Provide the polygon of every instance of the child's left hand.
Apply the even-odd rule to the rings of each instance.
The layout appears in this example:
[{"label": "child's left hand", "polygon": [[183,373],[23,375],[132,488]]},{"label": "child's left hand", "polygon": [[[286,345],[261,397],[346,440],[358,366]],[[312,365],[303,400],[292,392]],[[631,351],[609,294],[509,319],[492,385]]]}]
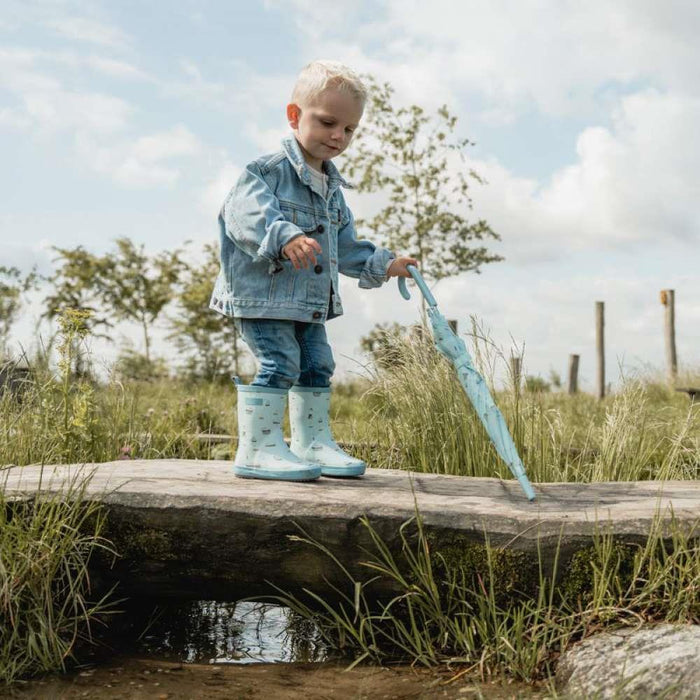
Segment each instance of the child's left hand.
[{"label": "child's left hand", "polygon": [[418,262],[416,259],[408,257],[398,257],[393,260],[388,269],[386,275],[387,278],[394,277],[409,277],[411,276],[407,269],[408,264],[418,267]]}]

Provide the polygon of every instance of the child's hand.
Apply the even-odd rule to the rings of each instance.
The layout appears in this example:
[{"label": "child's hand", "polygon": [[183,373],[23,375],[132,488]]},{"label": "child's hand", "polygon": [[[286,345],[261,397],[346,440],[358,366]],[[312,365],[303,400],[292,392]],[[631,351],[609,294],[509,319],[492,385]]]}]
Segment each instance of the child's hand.
[{"label": "child's hand", "polygon": [[300,269],[301,267],[308,268],[309,264],[315,265],[317,260],[314,253],[321,254],[322,248],[318,241],[312,238],[303,235],[295,238],[282,248],[282,252],[292,263],[295,269]]},{"label": "child's hand", "polygon": [[408,257],[398,257],[393,260],[388,269],[386,274],[387,278],[394,277],[409,277],[411,276],[407,269],[408,264],[418,267],[418,262],[416,259]]}]

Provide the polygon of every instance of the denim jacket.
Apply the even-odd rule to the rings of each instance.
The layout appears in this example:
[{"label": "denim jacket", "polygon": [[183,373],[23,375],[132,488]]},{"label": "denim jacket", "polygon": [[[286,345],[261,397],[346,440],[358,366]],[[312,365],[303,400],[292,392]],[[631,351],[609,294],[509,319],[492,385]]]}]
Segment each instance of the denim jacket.
[{"label": "denim jacket", "polygon": [[[311,188],[311,177],[295,136],[283,138],[281,152],[260,157],[249,164],[226,198],[219,216],[221,265],[209,307],[225,315],[234,317],[283,319],[320,323],[343,313],[338,284],[338,273],[358,279],[360,288],[379,287],[383,282],[394,254],[365,240],[358,240],[352,214],[346,204],[340,187],[351,187],[341,176],[332,161],[324,161],[323,166],[328,179],[327,199]],[[282,255],[282,248],[293,239],[303,234],[312,237],[320,243],[322,250],[316,265],[296,270],[291,262]]]}]

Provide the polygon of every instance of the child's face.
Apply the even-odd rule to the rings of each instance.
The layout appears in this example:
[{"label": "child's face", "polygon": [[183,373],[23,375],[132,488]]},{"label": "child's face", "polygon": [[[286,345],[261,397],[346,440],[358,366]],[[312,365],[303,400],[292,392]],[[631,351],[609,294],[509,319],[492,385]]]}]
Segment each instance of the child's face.
[{"label": "child's face", "polygon": [[290,125],[300,145],[307,163],[320,170],[323,160],[329,160],[337,156],[345,150],[349,144],[362,116],[363,110],[362,101],[350,94],[330,87],[302,109],[298,104],[287,105],[287,114]]}]

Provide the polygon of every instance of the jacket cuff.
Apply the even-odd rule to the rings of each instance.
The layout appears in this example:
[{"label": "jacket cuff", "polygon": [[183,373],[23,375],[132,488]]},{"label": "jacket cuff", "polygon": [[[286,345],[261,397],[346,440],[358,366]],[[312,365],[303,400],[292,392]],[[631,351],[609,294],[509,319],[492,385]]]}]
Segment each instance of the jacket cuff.
[{"label": "jacket cuff", "polygon": [[387,281],[386,273],[391,263],[395,257],[394,253],[386,249],[381,248],[377,248],[367,260],[360,274],[359,283],[359,287],[365,289],[380,287],[383,283]]}]

